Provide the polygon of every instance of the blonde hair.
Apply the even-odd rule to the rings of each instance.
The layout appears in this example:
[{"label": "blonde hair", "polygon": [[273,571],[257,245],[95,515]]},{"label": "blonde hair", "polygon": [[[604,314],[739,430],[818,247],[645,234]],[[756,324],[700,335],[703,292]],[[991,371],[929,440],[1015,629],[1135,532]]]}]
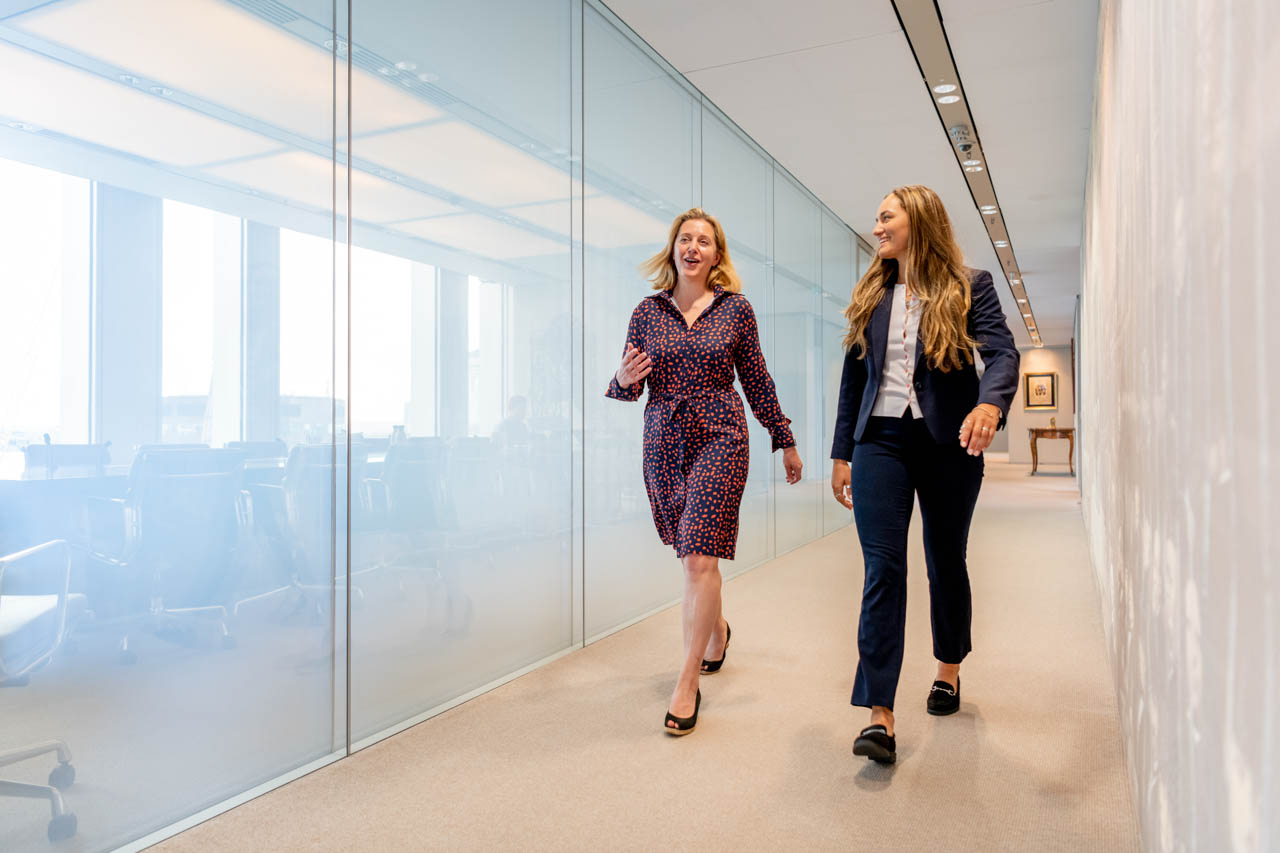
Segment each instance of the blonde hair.
[{"label": "blonde hair", "polygon": [[948,215],[935,191],[920,184],[895,188],[890,194],[898,199],[909,220],[909,240],[905,258],[883,259],[876,255],[865,274],[854,287],[850,303],[843,313],[850,323],[844,340],[845,350],[859,347],[859,359],[866,356],[866,328],[872,314],[882,298],[886,284],[896,274],[898,282],[908,282],[923,306],[918,332],[928,366],[946,372],[973,363],[973,352],[976,342],[968,333],[967,320],[971,302],[971,288],[968,273]]},{"label": "blonde hair", "polygon": [[721,286],[725,291],[736,293],[741,291],[741,281],[730,259],[725,232],[717,219],[700,208],[692,208],[676,217],[672,224],[665,248],[641,264],[639,268],[652,283],[654,290],[664,291],[673,289],[678,281],[678,274],[673,258],[675,242],[684,223],[693,220],[703,220],[712,227],[719,261],[710,271],[707,282],[709,287]]}]

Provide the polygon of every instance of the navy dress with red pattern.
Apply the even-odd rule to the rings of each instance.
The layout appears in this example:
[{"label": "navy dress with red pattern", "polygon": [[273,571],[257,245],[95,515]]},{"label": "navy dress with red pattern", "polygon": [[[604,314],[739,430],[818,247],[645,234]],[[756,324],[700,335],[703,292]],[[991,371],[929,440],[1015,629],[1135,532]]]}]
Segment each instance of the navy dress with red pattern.
[{"label": "navy dress with red pattern", "polygon": [[644,478],[657,531],[665,544],[674,545],[678,557],[698,553],[732,560],[735,552],[740,504],[748,473],[748,434],[742,401],[734,387],[735,369],[754,415],[771,434],[773,451],[795,445],[788,419],[782,412],[760,346],[756,317],[746,297],[715,287],[713,301],[690,326],[668,291],[657,293],[642,300],[631,315],[627,341],[650,357],[652,370],[643,380],[627,388],[612,379],[606,396],[625,401],[637,401],[647,382],[649,393],[644,415]]}]

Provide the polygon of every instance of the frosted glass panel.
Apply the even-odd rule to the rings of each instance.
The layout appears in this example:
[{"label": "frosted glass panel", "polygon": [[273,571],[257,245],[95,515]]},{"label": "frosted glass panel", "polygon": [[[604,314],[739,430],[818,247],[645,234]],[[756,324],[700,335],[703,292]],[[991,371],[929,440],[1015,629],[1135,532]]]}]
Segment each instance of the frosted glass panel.
[{"label": "frosted glass panel", "polygon": [[822,215],[822,267],[821,310],[822,372],[821,384],[823,405],[821,442],[812,455],[816,473],[823,478],[820,493],[823,517],[823,533],[829,533],[851,522],[851,513],[832,499],[830,485],[830,450],[834,435],[834,426],[844,352],[842,344],[846,323],[842,313],[850,298],[853,285],[855,239],[851,230],[825,210]]},{"label": "frosted glass panel", "polygon": [[824,468],[820,461],[830,454],[821,448],[823,430],[821,325],[820,320],[821,229],[818,204],[789,177],[775,169],[774,249],[775,253],[774,299],[774,374],[784,412],[792,419],[792,430],[806,465],[802,482],[787,486],[780,453],[774,459],[777,553],[784,553],[821,535],[823,529],[821,504]]},{"label": "frosted glass panel", "polygon": [[[772,289],[770,261],[772,249],[772,163],[760,150],[711,109],[705,109],[702,130],[703,170],[703,207],[720,219],[728,237],[731,256],[744,285],[742,292],[754,306],[767,364],[773,365],[772,330]],[[771,440],[767,431],[753,418],[744,398],[750,438],[750,467],[741,507],[737,553],[734,562],[721,564],[725,575],[734,574],[771,557],[770,508],[772,475]]]},{"label": "frosted glass panel", "polygon": [[[700,113],[700,102],[658,64],[594,10],[586,10],[584,64],[584,141],[586,181],[603,193],[584,199],[586,256],[584,274],[585,357],[584,398],[585,533],[585,634],[588,638],[679,598],[683,575],[673,549],[661,543],[655,531],[642,476],[643,401],[626,403],[603,397],[623,351],[629,317],[639,301],[652,292],[636,265],[663,247],[672,216],[698,203],[693,184],[697,166],[690,143]],[[653,224],[635,232],[624,245],[607,246],[616,230],[608,221],[608,211],[621,202],[648,210]]]},{"label": "frosted glass panel", "polygon": [[[0,850],[43,850],[76,827],[70,850],[110,850],[344,748],[346,728],[336,703],[346,662],[333,651],[346,611],[332,577],[344,567],[345,491],[341,408],[335,399],[334,301],[344,300],[334,264],[332,196],[345,171],[328,157],[334,135],[332,31],[263,18],[242,6],[205,0],[144,14],[133,1],[32,4],[4,19],[13,34],[0,49],[7,84],[0,96],[0,253],[7,269],[0,279],[0,398],[0,614],[43,612],[35,621],[0,619],[0,751],[61,739],[70,750],[75,782],[61,794],[65,816],[52,815],[49,800],[0,798]],[[324,158],[303,206],[285,204],[268,186],[257,192],[204,168],[269,152]],[[280,62],[280,55],[299,55],[317,75],[275,78],[271,95],[290,102],[288,115],[262,114],[264,90],[244,88],[243,68]],[[54,752],[0,770],[5,778],[43,784],[60,761]],[[213,73],[188,52],[234,41],[240,49],[230,76]],[[218,108],[193,109],[190,83]],[[117,60],[146,78],[104,73]],[[309,11],[332,19],[330,4],[312,2]],[[49,54],[21,45],[53,44]],[[244,38],[218,37],[235,26]],[[286,229],[304,243],[281,240]]]},{"label": "frosted glass panel", "polygon": [[[425,199],[447,199],[451,209],[353,233],[351,339],[351,579],[353,595],[351,661],[353,743],[366,739],[567,647],[572,638],[571,492],[570,206],[573,186],[569,170],[569,3],[543,2],[422,3],[406,18],[400,2],[356,0],[357,47],[383,59],[386,79],[442,106],[439,120],[352,141],[355,162],[370,161]],[[386,201],[380,188],[352,186],[352,217],[375,222]],[[365,104],[354,98],[353,126],[362,126]]]}]

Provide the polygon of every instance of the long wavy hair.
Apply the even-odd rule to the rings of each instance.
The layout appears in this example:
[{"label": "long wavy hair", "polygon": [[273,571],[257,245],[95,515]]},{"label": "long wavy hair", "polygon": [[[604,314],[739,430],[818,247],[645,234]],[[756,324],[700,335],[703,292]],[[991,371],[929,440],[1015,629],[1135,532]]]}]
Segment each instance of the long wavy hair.
[{"label": "long wavy hair", "polygon": [[700,208],[692,208],[674,218],[665,248],[641,264],[639,268],[651,282],[654,290],[672,290],[678,281],[678,273],[673,258],[674,245],[682,225],[691,220],[701,220],[707,222],[713,229],[716,248],[719,258],[718,264],[711,269],[708,276],[708,287],[713,288],[718,285],[728,292],[737,293],[741,291],[742,285],[730,258],[725,232],[717,219]]},{"label": "long wavy hair", "polygon": [[934,191],[924,185],[910,185],[891,190],[907,214],[909,239],[905,259],[881,259],[877,253],[866,272],[854,287],[850,303],[844,312],[849,325],[844,340],[846,352],[857,346],[859,358],[866,356],[866,328],[890,281],[908,282],[923,306],[918,332],[929,367],[945,372],[973,363],[976,342],[968,333],[967,320],[971,302],[969,275],[949,217],[940,199]]}]

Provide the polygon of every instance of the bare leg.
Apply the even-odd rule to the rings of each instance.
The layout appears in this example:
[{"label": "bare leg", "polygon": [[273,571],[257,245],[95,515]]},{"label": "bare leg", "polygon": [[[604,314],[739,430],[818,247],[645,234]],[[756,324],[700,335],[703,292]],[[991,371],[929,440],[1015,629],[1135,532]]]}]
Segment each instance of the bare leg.
[{"label": "bare leg", "polygon": [[720,616],[722,579],[718,567],[718,558],[699,554],[690,554],[682,559],[685,571],[685,585],[683,607],[684,662],[669,704],[670,713],[678,717],[688,717],[694,713],[703,653],[709,644],[713,631]]},{"label": "bare leg", "polygon": [[958,685],[958,676],[960,668],[960,664],[949,664],[939,661],[937,671],[936,680],[944,681],[949,684],[955,689]]},{"label": "bare leg", "polygon": [[869,725],[884,725],[889,736],[894,736],[894,716],[892,711],[886,707],[882,706],[873,706],[871,710],[871,716]]},{"label": "bare leg", "polygon": [[719,660],[723,657],[727,635],[727,622],[723,615],[723,598],[721,595],[717,600],[719,606],[713,624],[713,630],[709,641],[703,653],[703,659],[711,661]]}]

